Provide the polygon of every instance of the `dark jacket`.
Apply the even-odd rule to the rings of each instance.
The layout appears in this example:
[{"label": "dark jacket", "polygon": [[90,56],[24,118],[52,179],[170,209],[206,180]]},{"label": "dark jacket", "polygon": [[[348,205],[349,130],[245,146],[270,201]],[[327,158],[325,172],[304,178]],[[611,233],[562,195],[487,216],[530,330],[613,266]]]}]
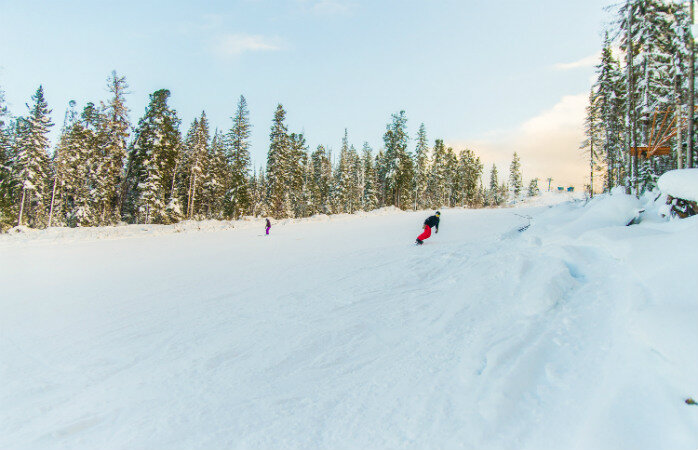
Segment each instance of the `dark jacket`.
[{"label": "dark jacket", "polygon": [[425,220],[424,225],[431,227],[435,227],[437,232],[438,232],[439,223],[440,221],[439,217],[432,215]]},{"label": "dark jacket", "polygon": [[270,220],[268,219],[266,219],[266,228],[270,228],[271,226]]}]

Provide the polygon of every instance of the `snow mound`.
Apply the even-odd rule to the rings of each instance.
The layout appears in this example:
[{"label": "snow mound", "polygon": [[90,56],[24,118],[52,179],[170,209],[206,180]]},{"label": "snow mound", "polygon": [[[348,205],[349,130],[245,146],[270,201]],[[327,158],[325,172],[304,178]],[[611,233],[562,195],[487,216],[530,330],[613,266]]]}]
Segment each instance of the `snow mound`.
[{"label": "snow mound", "polygon": [[542,235],[547,235],[552,232],[573,238],[582,237],[586,232],[612,227],[624,227],[639,215],[640,211],[644,209],[644,201],[633,196],[625,194],[621,189],[616,189],[610,194],[603,194],[585,202],[581,201],[569,202],[550,209],[538,217],[533,227],[533,234]]},{"label": "snow mound", "polygon": [[698,168],[680,169],[667,172],[658,179],[658,185],[661,191],[673,197],[691,201],[698,202]]}]

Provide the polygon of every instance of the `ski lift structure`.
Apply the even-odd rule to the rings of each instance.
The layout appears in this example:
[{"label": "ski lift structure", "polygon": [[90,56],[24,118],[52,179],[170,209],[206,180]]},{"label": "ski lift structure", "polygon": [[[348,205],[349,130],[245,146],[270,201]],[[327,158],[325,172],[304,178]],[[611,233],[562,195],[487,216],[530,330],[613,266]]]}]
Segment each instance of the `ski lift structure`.
[{"label": "ski lift structure", "polygon": [[[682,117],[679,121],[675,114],[671,114],[672,110],[668,107],[664,112],[654,111],[652,118],[652,124],[647,146],[630,147],[630,156],[646,159],[657,156],[670,155],[672,150],[669,144],[670,140],[678,134],[679,130],[685,128],[687,124],[687,119]],[[661,114],[661,124],[657,128],[658,118]],[[667,120],[672,116],[671,121]]]}]

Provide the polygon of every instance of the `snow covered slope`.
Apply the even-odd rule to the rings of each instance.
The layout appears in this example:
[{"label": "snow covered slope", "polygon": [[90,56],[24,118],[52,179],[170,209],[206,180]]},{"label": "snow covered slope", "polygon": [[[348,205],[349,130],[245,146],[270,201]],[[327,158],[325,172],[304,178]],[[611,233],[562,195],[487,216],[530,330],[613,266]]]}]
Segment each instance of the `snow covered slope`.
[{"label": "snow covered slope", "polygon": [[[619,195],[581,203],[498,210],[443,210],[441,230],[421,247],[411,245],[427,213],[386,212],[275,224],[270,237],[262,236],[263,225],[206,232],[152,235],[93,240],[62,235],[49,240],[4,237],[0,244],[0,449],[143,449],[284,448],[370,449],[374,448],[559,449],[695,449],[698,445],[698,408],[682,403],[687,396],[698,397],[698,306],[695,268],[698,264],[697,219],[624,226],[640,207],[637,200]],[[533,216],[531,228],[516,232],[529,221],[522,216]]]}]

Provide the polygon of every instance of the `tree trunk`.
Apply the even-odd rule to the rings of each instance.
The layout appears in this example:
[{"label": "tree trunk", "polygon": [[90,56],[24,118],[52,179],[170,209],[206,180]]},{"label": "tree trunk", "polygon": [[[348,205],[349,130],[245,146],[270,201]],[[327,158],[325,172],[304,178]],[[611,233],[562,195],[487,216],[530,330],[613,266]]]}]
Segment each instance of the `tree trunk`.
[{"label": "tree trunk", "polygon": [[682,107],[681,84],[681,78],[677,74],[675,82],[675,110],[676,136],[676,161],[677,163],[676,168],[681,169],[683,168],[683,162],[682,127]]},{"label": "tree trunk", "polygon": [[49,215],[47,227],[51,227],[53,210],[54,208],[54,204],[55,194],[57,182],[57,176],[56,178],[55,176],[53,185],[51,201]]},{"label": "tree trunk", "polygon": [[192,183],[191,196],[190,201],[191,199],[190,206],[190,212],[189,216],[190,218],[193,216],[194,210],[195,195],[196,183],[196,179],[197,177],[195,172]]},{"label": "tree trunk", "polygon": [[594,135],[593,128],[593,124],[592,127],[592,131],[591,136],[589,141],[590,143],[590,188],[589,186],[590,195],[593,199],[593,154],[594,156],[593,147]]},{"label": "tree trunk", "polygon": [[175,196],[176,176],[178,164],[176,161],[173,172],[173,177],[170,196],[170,202]]},{"label": "tree trunk", "polygon": [[[692,168],[693,166],[694,149],[693,144],[695,108],[695,41],[695,36],[690,36],[690,53],[689,76],[689,106],[688,129],[688,143],[686,163],[686,168]],[[694,1],[691,0],[690,5],[690,11],[691,25],[694,25]]]},{"label": "tree trunk", "polygon": [[634,140],[633,101],[633,58],[632,25],[633,9],[632,4],[628,3],[628,27],[627,31],[628,47],[627,51],[628,57],[627,75],[628,85],[627,123],[628,161],[628,171],[627,176],[628,180],[626,184],[626,194],[630,194],[631,190],[635,164],[633,164],[636,159],[631,153],[630,148],[635,144]]},{"label": "tree trunk", "polygon": [[24,206],[25,202],[26,193],[26,189],[24,186],[22,192],[22,197],[21,201],[20,206],[19,216],[17,225],[20,226],[22,223]]}]

